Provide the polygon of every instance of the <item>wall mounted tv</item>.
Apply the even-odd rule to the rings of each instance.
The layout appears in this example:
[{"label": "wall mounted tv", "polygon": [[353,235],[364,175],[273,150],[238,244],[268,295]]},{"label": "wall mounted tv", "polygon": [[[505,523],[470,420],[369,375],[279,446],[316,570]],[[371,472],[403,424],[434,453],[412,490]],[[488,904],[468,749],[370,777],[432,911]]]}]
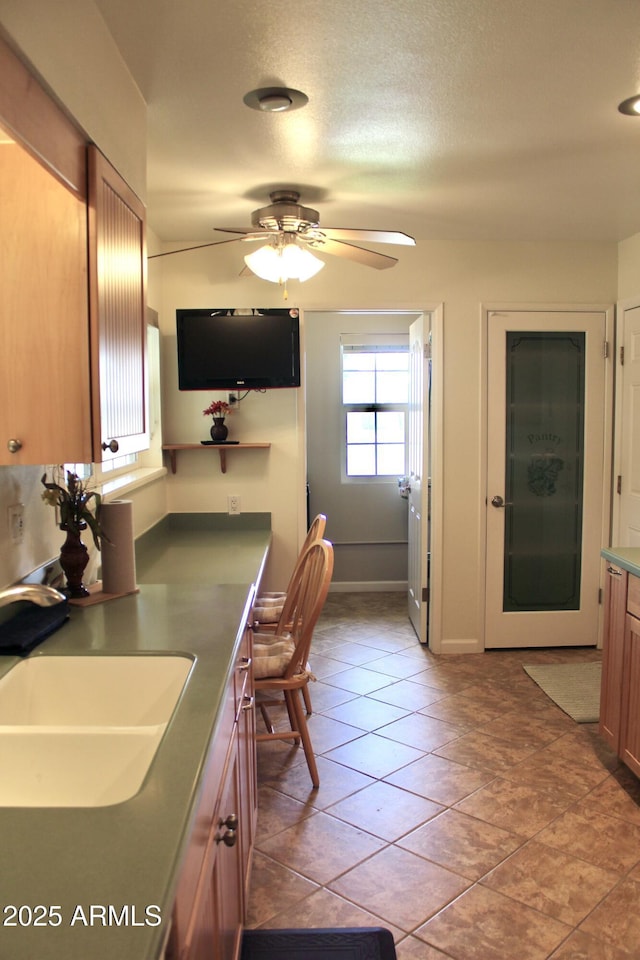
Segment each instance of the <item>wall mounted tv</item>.
[{"label": "wall mounted tv", "polygon": [[180,309],[176,310],[179,390],[258,390],[300,386],[299,310],[295,309],[251,309],[214,308],[210,309]]}]

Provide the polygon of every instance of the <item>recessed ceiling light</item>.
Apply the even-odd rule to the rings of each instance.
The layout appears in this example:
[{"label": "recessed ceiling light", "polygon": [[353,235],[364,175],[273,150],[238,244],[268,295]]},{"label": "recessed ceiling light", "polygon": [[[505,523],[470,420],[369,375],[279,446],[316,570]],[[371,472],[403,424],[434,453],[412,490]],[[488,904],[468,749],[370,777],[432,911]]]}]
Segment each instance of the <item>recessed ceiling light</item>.
[{"label": "recessed ceiling light", "polygon": [[640,95],[636,95],[621,102],[618,107],[618,111],[626,115],[636,116],[640,116]]},{"label": "recessed ceiling light", "polygon": [[243,97],[243,102],[251,108],[265,112],[283,112],[293,110],[305,106],[308,102],[308,97],[300,91],[289,88],[268,87],[255,90],[248,93]]}]

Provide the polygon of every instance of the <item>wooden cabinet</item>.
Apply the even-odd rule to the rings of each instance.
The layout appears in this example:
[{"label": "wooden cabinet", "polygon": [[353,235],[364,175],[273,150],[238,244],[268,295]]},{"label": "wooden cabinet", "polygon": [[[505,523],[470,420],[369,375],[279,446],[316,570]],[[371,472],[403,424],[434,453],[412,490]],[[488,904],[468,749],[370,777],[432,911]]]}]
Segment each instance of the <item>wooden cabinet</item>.
[{"label": "wooden cabinet", "polygon": [[251,664],[251,631],[247,628],[226,692],[219,725],[209,750],[201,795],[190,841],[183,864],[177,890],[166,960],[238,960],[245,916],[248,879],[255,830],[257,803],[255,757],[253,684]]},{"label": "wooden cabinet", "polygon": [[87,288],[86,208],[84,199],[61,183],[17,142],[0,144],[0,199],[3,212],[0,243],[0,465],[43,464],[61,462],[85,462],[90,459],[91,431],[89,392],[89,338]]},{"label": "wooden cabinet", "polygon": [[86,139],[0,39],[0,197],[3,215],[0,241],[0,466],[99,461],[147,447],[145,286],[146,282],[145,211],[141,202],[94,147],[87,148]]},{"label": "wooden cabinet", "polygon": [[146,264],[145,210],[143,204],[94,145],[88,147],[89,306],[91,329],[91,384],[93,419],[93,461],[98,462],[144,449],[149,446],[146,396]]},{"label": "wooden cabinet", "polygon": [[619,754],[623,761],[636,775],[640,777],[640,619],[627,613],[624,643],[623,678]]},{"label": "wooden cabinet", "polygon": [[599,729],[600,733],[613,749],[618,751],[620,734],[621,699],[621,690],[623,671],[623,657],[627,596],[628,572],[609,563],[605,585],[605,608],[600,711]]},{"label": "wooden cabinet", "polygon": [[602,678],[599,729],[601,734],[622,760],[636,775],[640,776],[640,579],[611,564],[607,568],[607,579],[605,589],[605,625],[603,645]]}]

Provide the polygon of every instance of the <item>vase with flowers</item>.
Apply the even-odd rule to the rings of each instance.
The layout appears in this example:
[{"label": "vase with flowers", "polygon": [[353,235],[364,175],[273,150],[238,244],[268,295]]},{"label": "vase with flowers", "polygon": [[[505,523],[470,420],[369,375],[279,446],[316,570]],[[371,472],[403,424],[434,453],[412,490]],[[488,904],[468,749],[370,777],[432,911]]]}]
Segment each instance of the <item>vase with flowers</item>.
[{"label": "vase with flowers", "polygon": [[102,532],[100,523],[101,495],[97,492],[89,489],[87,482],[78,477],[74,472],[67,470],[65,478],[63,468],[58,468],[58,473],[53,471],[52,480],[48,482],[46,472],[40,480],[45,488],[41,498],[51,506],[58,508],[60,529],[66,532],[66,539],[60,550],[60,564],[65,575],[67,583],[67,593],[71,599],[86,597],[89,593],[83,582],[83,577],[89,558],[87,547],[82,541],[81,534],[88,527],[91,531],[96,548],[100,550],[102,540],[106,539]]},{"label": "vase with flowers", "polygon": [[213,424],[210,429],[211,440],[215,443],[223,443],[227,440],[228,434],[228,429],[225,423],[225,417],[231,413],[232,409],[226,401],[215,400],[203,411],[203,415],[213,417]]}]

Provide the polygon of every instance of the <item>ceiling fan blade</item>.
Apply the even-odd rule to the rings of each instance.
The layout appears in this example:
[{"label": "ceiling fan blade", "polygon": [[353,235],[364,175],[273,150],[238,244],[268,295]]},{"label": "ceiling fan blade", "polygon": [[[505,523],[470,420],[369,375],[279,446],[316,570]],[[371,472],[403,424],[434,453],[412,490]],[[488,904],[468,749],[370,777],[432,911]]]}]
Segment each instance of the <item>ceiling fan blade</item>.
[{"label": "ceiling fan blade", "polygon": [[320,227],[320,232],[324,233],[328,238],[341,241],[350,241],[348,240],[383,243],[389,243],[403,245],[415,245],[415,239],[412,237],[402,232],[360,229],[327,228],[327,229]]},{"label": "ceiling fan blade", "polygon": [[255,232],[253,229],[226,228],[212,228],[217,232],[224,232],[240,234],[244,235]]},{"label": "ceiling fan blade", "polygon": [[227,243],[237,242],[245,238],[241,237],[235,237],[235,238],[228,240],[215,241],[210,243],[202,244],[156,254],[149,255],[147,259],[152,259],[167,256],[169,256],[180,253],[210,247]]},{"label": "ceiling fan blade", "polygon": [[230,232],[242,235],[237,238],[246,241],[253,241],[260,240],[268,242],[278,233],[268,230],[254,230],[242,230],[234,228],[214,228],[215,231]]},{"label": "ceiling fan blade", "polygon": [[321,241],[317,241],[311,244],[312,249],[346,258],[377,269],[386,269],[392,267],[398,262],[396,258],[385,255],[342,241],[327,238]]}]

